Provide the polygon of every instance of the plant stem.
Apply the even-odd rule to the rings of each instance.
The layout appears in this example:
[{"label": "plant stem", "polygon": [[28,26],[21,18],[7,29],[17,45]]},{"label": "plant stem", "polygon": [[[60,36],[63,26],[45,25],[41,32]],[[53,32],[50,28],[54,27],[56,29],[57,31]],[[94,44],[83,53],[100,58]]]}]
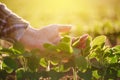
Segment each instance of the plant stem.
[{"label": "plant stem", "polygon": [[4,69],[2,67],[3,62],[1,60],[0,69],[0,70]]},{"label": "plant stem", "polygon": [[76,68],[72,68],[73,72],[73,80],[77,80],[77,72]]},{"label": "plant stem", "polygon": [[21,65],[22,63],[22,65],[24,69],[24,71],[27,71],[27,62],[26,58],[22,57],[19,58]]},{"label": "plant stem", "polygon": [[50,71],[50,61],[48,61],[48,65],[46,71]]}]

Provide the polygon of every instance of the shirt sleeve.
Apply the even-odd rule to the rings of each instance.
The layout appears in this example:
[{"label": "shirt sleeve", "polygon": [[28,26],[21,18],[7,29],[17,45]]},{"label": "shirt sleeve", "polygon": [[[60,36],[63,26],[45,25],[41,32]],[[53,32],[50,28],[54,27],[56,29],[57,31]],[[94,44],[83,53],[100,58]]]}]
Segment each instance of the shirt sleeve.
[{"label": "shirt sleeve", "polygon": [[6,7],[4,4],[0,3],[0,39],[2,39],[6,40],[10,42],[14,42],[19,40],[20,38],[24,33],[26,29],[29,25],[29,23],[21,18],[21,17],[18,16]]}]

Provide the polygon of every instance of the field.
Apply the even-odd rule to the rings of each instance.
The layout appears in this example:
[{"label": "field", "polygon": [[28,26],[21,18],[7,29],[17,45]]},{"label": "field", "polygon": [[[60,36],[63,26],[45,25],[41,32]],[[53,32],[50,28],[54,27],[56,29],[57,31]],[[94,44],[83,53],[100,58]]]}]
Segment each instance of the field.
[{"label": "field", "polygon": [[[120,80],[120,25],[120,0],[0,0],[0,2],[1,2],[7,5],[7,7],[20,16],[29,22],[32,26],[32,27],[39,28],[43,27],[50,24],[69,24],[74,26],[69,34],[70,35],[64,35],[63,38],[60,43],[56,45],[46,44],[43,46],[47,49],[44,52],[34,49],[30,51],[27,51],[22,44],[18,42],[13,44],[14,45],[8,48],[9,47],[3,47],[7,45],[2,41],[0,42],[2,42],[0,46],[0,80]],[[81,37],[74,40],[76,41],[71,42],[71,40],[70,36]],[[82,35],[87,33],[88,35],[82,36]]]}]

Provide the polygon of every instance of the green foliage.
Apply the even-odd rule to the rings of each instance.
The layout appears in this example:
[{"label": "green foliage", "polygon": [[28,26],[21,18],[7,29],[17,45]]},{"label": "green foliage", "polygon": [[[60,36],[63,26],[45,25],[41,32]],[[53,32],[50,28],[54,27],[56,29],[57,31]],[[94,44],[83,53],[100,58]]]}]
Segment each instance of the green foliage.
[{"label": "green foliage", "polygon": [[91,48],[92,46],[92,49],[98,48],[102,48],[104,46],[106,39],[106,37],[104,36],[101,36],[97,37],[93,40],[91,46],[92,44]]},{"label": "green foliage", "polygon": [[65,52],[68,53],[72,53],[73,51],[71,45],[71,40],[69,36],[65,36],[58,45],[57,45],[60,50]]},{"label": "green foliage", "polygon": [[18,67],[16,60],[9,57],[5,57],[3,60],[3,68],[6,67],[7,67],[14,70],[15,68],[15,71]]},{"label": "green foliage", "polygon": [[87,80],[107,80],[111,79],[115,80],[120,78],[120,68],[119,70],[120,64],[120,46],[118,45],[114,47],[109,47],[105,45],[106,40],[106,36],[99,36],[95,38],[92,40],[91,36],[87,35],[77,38],[73,43],[72,40],[69,36],[64,36],[59,43],[55,45],[46,43],[47,44],[44,44],[45,49],[46,50],[42,51],[36,49],[29,51],[25,50],[25,48],[18,42],[12,45],[14,46],[10,48],[1,48],[0,50],[0,54],[6,56],[2,56],[0,66],[1,64],[0,73],[0,78],[1,80],[5,80],[7,77],[8,76],[14,73],[13,77],[14,76],[16,76],[16,79],[19,80],[25,80],[23,79],[30,80],[36,80],[45,78],[49,78],[51,80],[58,80],[65,76],[72,72],[70,71],[72,70],[74,80],[78,80],[76,76],[78,76],[82,79]]},{"label": "green foliage", "polygon": [[92,70],[88,69],[87,71],[83,72],[79,71],[78,74],[82,79],[87,80],[92,80]]}]

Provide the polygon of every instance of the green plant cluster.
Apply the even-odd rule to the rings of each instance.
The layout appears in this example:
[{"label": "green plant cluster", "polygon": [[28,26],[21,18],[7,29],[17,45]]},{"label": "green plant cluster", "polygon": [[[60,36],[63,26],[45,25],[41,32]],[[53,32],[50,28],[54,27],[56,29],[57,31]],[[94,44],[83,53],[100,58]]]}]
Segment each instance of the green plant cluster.
[{"label": "green plant cluster", "polygon": [[0,48],[0,80],[5,80],[12,75],[17,80],[43,80],[43,78],[45,78],[51,80],[58,80],[64,77],[69,75],[72,76],[73,80],[82,80],[80,79],[87,80],[119,80],[120,78],[120,45],[118,45],[114,47],[110,47],[106,45],[106,36],[99,36],[93,39],[92,38],[92,37],[88,35],[84,35],[79,38],[72,39],[70,36],[64,36],[61,40],[57,45],[49,44],[48,43],[44,44],[45,50],[43,51],[36,49],[29,51],[25,50],[25,48],[19,43],[18,42],[14,43],[12,47],[8,48]]},{"label": "green plant cluster", "polygon": [[108,20],[106,21],[101,24],[102,23],[94,25],[93,29],[89,29],[86,33],[88,33],[94,37],[96,37],[100,35],[105,35],[108,39],[111,45],[114,46],[118,44],[119,43],[118,40],[120,40],[120,34],[119,36],[120,32],[120,27],[119,29],[120,24],[119,21],[110,21]]}]

